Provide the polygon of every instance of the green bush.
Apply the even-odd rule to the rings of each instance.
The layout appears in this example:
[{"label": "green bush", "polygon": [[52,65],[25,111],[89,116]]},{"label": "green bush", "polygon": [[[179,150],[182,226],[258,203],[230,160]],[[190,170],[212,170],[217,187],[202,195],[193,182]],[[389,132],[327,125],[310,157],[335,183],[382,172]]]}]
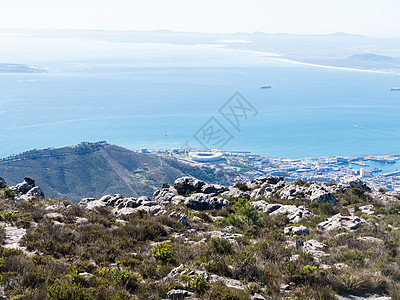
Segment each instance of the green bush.
[{"label": "green bush", "polygon": [[10,210],[4,210],[0,215],[0,220],[3,221],[8,221],[15,220],[17,215],[16,213]]},{"label": "green bush", "polygon": [[223,238],[218,237],[214,237],[210,239],[209,244],[210,247],[212,251],[213,251],[220,254],[232,254],[234,251],[232,244],[227,240]]},{"label": "green bush", "polygon": [[12,199],[17,196],[17,193],[16,192],[11,190],[9,187],[6,187],[2,189],[4,197],[7,199]]},{"label": "green bush", "polygon": [[233,186],[241,190],[242,191],[246,192],[247,191],[251,191],[251,190],[247,185],[246,183],[237,183]]},{"label": "green bush", "polygon": [[95,298],[88,292],[79,285],[71,284],[73,283],[62,282],[62,283],[57,280],[56,281],[53,285],[49,286],[47,290],[48,290],[47,297],[51,300],[72,300],[70,299],[79,300],[90,300]]},{"label": "green bush", "polygon": [[169,244],[165,243],[158,243],[154,248],[150,249],[150,250],[152,257],[156,259],[165,263],[172,260],[172,253],[171,248],[173,247]]},{"label": "green bush", "polygon": [[253,225],[260,227],[264,226],[263,225],[263,213],[258,210],[250,204],[248,200],[243,198],[239,198],[235,205],[235,213],[229,214],[228,219],[228,223],[233,226],[241,229],[245,229]]},{"label": "green bush", "polygon": [[189,287],[196,291],[196,292],[203,293],[208,287],[208,285],[204,278],[204,274],[201,274],[201,275],[197,273],[190,277],[189,282]]}]

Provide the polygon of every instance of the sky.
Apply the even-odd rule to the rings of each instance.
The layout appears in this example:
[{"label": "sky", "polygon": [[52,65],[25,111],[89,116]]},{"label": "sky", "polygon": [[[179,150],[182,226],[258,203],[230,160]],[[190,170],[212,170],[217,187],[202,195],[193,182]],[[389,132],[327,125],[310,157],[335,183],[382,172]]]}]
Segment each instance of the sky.
[{"label": "sky", "polygon": [[229,33],[227,32],[253,32],[318,34],[340,32],[359,34],[377,37],[400,37],[400,22],[398,16],[400,9],[400,1],[396,0],[244,0],[140,0],[13,0],[0,2],[0,28],[71,29],[132,30],[153,30],[164,29],[180,31]]}]

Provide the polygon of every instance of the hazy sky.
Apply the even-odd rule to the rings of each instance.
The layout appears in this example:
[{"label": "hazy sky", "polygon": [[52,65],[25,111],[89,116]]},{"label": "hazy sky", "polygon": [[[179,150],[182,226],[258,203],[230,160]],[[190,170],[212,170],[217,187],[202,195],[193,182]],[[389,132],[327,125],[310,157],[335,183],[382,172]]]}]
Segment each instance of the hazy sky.
[{"label": "hazy sky", "polygon": [[181,31],[210,32],[250,32],[259,31],[271,33],[285,32],[290,33],[323,33],[342,32],[363,34],[373,36],[400,37],[400,23],[399,19],[400,1],[396,0],[251,0],[244,1],[232,0],[143,0],[139,1],[133,0],[4,0],[0,5],[0,28],[54,28],[132,30],[144,30],[167,29]]}]

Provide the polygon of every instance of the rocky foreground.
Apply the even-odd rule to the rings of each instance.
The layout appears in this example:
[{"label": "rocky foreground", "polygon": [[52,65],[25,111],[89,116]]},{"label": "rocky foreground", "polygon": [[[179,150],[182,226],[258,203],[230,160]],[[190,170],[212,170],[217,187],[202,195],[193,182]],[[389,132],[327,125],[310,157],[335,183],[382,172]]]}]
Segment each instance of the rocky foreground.
[{"label": "rocky foreground", "polygon": [[181,177],[171,185],[166,183],[151,197],[125,197],[121,195],[106,195],[98,199],[86,198],[77,203],[46,198],[34,180],[27,178],[20,184],[10,187],[0,178],[2,212],[0,218],[2,244],[0,260],[2,298],[27,299],[400,299],[400,244],[399,240],[400,210],[399,195],[381,190],[373,190],[357,177],[345,177],[341,182],[324,185],[304,181],[288,182],[279,177],[262,178],[229,186],[210,184],[192,177]]}]

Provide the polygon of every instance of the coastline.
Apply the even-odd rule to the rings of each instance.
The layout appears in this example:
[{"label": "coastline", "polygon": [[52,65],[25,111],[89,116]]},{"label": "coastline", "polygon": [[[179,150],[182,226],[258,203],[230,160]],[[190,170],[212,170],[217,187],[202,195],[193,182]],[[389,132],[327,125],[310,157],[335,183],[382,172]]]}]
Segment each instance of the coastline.
[{"label": "coastline", "polygon": [[[264,58],[288,63],[292,64],[308,66],[315,67],[331,69],[351,71],[364,72],[381,74],[394,75],[400,76],[400,69],[391,71],[383,69],[382,70],[372,69],[367,69],[351,67],[337,66],[326,65],[322,64],[318,64],[310,62],[305,62],[291,59],[283,57],[281,54],[274,53],[263,51],[252,50],[248,50],[232,48],[224,47],[228,45],[210,45],[209,49],[210,48],[217,49],[231,50],[229,51],[242,52],[252,54],[256,54],[265,56]],[[207,45],[202,45],[200,46],[204,47]]]}]

